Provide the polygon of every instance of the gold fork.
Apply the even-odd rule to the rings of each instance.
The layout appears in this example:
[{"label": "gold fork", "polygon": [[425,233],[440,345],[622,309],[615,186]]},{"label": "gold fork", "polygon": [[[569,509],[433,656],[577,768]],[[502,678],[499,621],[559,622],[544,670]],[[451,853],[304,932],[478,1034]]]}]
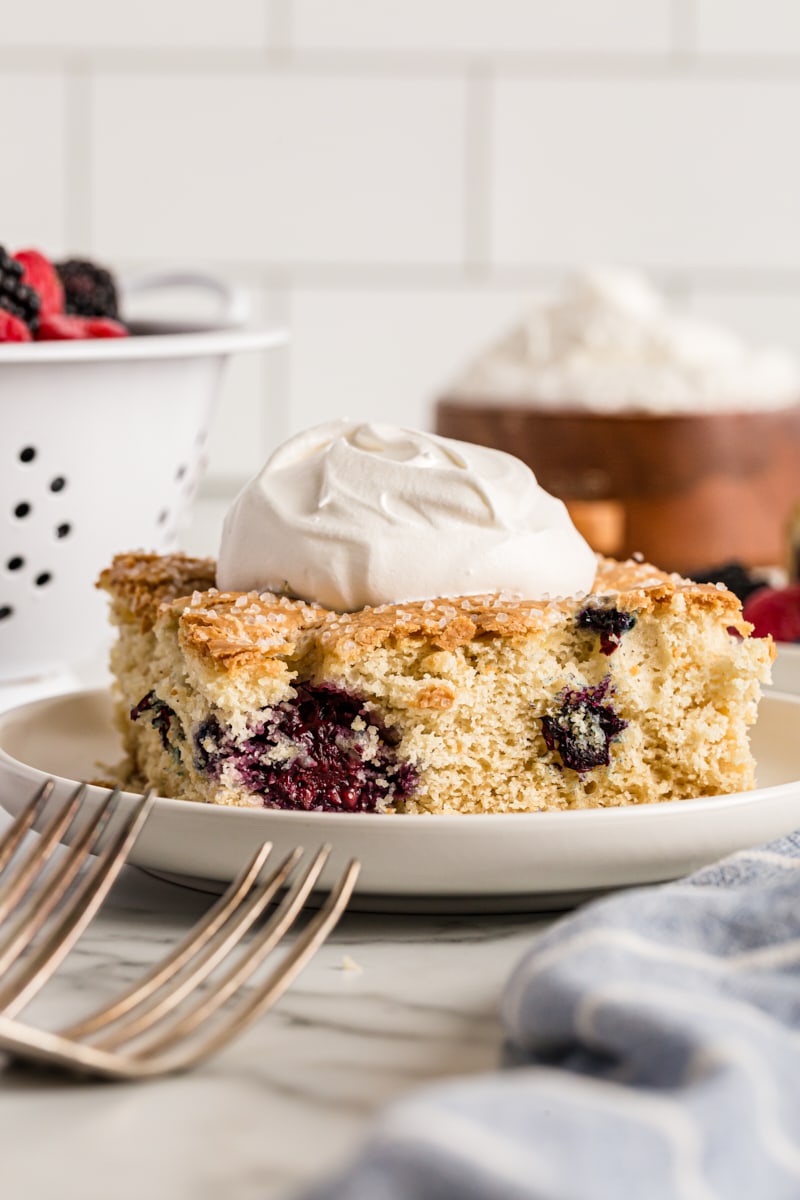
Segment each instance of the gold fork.
[{"label": "gold fork", "polygon": [[[128,809],[103,847],[100,842],[121,797],[119,788],[112,790],[50,871],[45,871],[61,838],[68,832],[86,796],[86,785],[81,785],[56,806],[39,835],[18,863],[14,858],[23,840],[50,799],[55,784],[49,779],[23,808],[0,840],[0,1013],[11,1018],[32,999],[52,975],[96,913],[123,866],[128,852],[150,812],[155,796],[149,791]],[[46,934],[28,958],[21,958],[63,899],[64,903]]]},{"label": "gold fork", "polygon": [[[32,982],[25,974],[21,985],[10,989],[10,998],[0,1017],[0,1048],[21,1060],[44,1063],[88,1075],[120,1079],[140,1079],[188,1069],[217,1051],[276,1002],[335,926],[348,902],[358,875],[359,863],[351,862],[321,908],[267,978],[249,990],[226,1011],[223,1006],[238,992],[293,926],[328,859],[330,847],[323,847],[291,886],[271,917],[235,960],[233,952],[242,945],[243,938],[291,876],[304,851],[297,847],[265,880],[259,877],[272,846],[264,844],[198,926],[160,963],[112,1003],[59,1033],[44,1032],[10,1019],[43,983],[67,951],[56,940],[64,920],[33,957],[39,960]],[[31,824],[42,801],[42,792],[28,807],[33,813],[28,819],[22,813],[0,845],[0,872]],[[41,837],[55,841],[69,824],[71,807],[81,801],[77,793],[49,822]],[[137,807],[132,824],[145,817],[151,801],[145,796]],[[215,970],[226,967],[220,978],[210,979]],[[70,946],[78,935],[69,925]],[[102,824],[103,815],[97,814],[92,827]],[[206,988],[197,996],[194,991],[206,982]],[[91,842],[90,832],[83,831],[86,844]]]}]

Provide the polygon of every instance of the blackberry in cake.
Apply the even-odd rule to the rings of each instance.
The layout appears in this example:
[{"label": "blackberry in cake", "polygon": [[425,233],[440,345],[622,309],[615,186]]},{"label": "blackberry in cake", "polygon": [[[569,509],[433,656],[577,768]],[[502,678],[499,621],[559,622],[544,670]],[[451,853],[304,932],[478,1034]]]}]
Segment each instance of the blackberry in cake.
[{"label": "blackberry in cake", "polygon": [[747,737],[774,652],[772,640],[753,638],[737,597],[723,586],[694,583],[643,563],[600,560],[591,594],[550,600],[517,600],[502,592],[379,605],[345,613],[272,592],[218,591],[212,560],[132,554],[118,556],[98,582],[110,595],[118,636],[112,657],[120,727],[126,742],[128,776],[167,795],[205,803],[316,811],[402,813],[498,813],[622,806],[734,792],[753,787],[755,768]]}]

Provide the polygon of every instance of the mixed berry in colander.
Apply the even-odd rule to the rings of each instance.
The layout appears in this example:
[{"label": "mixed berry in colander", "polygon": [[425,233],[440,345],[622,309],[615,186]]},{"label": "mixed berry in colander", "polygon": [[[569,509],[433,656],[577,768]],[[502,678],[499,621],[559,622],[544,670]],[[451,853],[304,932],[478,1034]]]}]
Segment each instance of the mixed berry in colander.
[{"label": "mixed berry in colander", "polygon": [[38,250],[28,249],[9,254],[0,246],[0,342],[53,341],[124,337],[129,332],[119,318],[117,290],[113,277],[107,269],[86,260],[73,259],[56,264]]}]

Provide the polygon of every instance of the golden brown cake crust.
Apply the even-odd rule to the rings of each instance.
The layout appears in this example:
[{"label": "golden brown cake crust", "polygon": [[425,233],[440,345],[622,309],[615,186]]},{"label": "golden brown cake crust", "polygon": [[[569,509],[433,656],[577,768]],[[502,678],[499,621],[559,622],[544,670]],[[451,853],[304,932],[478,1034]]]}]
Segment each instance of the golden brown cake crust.
[{"label": "golden brown cake crust", "polygon": [[273,662],[279,671],[277,660],[294,653],[298,638],[305,631],[318,628],[327,614],[326,610],[270,593],[221,593],[214,588],[174,600],[171,606],[173,614],[178,620],[182,647],[230,671],[250,670],[261,675],[270,675]]},{"label": "golden brown cake crust", "polygon": [[742,620],[739,600],[724,587],[697,583],[664,572],[647,563],[600,559],[591,596],[559,598],[549,601],[518,600],[503,593],[419,601],[363,609],[353,613],[339,613],[270,593],[225,593],[213,588],[214,560],[174,555],[133,554],[118,555],[97,583],[126,605],[145,630],[153,626],[159,609],[169,605],[179,623],[182,645],[225,671],[270,674],[270,662],[293,652],[300,636],[315,631],[325,651],[353,661],[366,650],[407,638],[420,638],[443,650],[452,650],[477,638],[523,636],[544,628],[592,602],[592,596],[610,599],[617,608],[642,613],[673,604],[678,596],[684,603],[724,613],[731,627],[746,636],[753,628]]},{"label": "golden brown cake crust", "polygon": [[677,595],[683,596],[687,602],[729,613],[731,625],[745,635],[751,627],[741,621],[739,601],[731,592],[712,585],[701,585],[661,572],[649,564],[600,559],[592,593],[587,597],[571,597],[537,601],[513,599],[503,593],[422,601],[364,609],[354,613],[328,614],[321,635],[323,645],[343,657],[356,658],[360,651],[402,638],[420,636],[444,650],[452,650],[478,637],[509,638],[537,631],[591,603],[592,596],[613,598],[614,606],[628,611],[647,612],[672,602]]},{"label": "golden brown cake crust", "polygon": [[102,571],[96,586],[109,592],[117,602],[126,606],[131,619],[140,621],[143,632],[153,628],[161,604],[178,596],[197,591],[204,591],[214,586],[216,565],[213,559],[191,557],[181,554],[159,555],[140,551],[115,555],[111,565]]}]

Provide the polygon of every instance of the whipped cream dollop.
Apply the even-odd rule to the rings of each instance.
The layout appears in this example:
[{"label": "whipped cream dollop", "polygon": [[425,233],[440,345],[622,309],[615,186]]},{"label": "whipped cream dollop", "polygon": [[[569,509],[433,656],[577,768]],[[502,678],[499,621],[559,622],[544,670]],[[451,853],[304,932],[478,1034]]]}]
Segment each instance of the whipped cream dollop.
[{"label": "whipped cream dollop", "polygon": [[724,328],[685,314],[673,312],[643,276],[624,270],[596,269],[574,276],[552,302],[535,307],[518,327],[480,356],[447,391],[459,397],[532,403],[545,408],[581,408],[604,412],[628,410],[674,412],[769,409],[800,402],[800,367],[792,355],[779,349],[752,349]]},{"label": "whipped cream dollop", "polygon": [[272,455],[260,473],[242,489],[225,519],[218,564],[217,585],[227,591],[280,590],[343,612],[389,603],[490,592],[503,592],[531,600],[589,591],[596,571],[595,556],[572,523],[563,503],[544,491],[529,468],[510,454],[409,429],[341,420],[318,426],[291,438]]}]

